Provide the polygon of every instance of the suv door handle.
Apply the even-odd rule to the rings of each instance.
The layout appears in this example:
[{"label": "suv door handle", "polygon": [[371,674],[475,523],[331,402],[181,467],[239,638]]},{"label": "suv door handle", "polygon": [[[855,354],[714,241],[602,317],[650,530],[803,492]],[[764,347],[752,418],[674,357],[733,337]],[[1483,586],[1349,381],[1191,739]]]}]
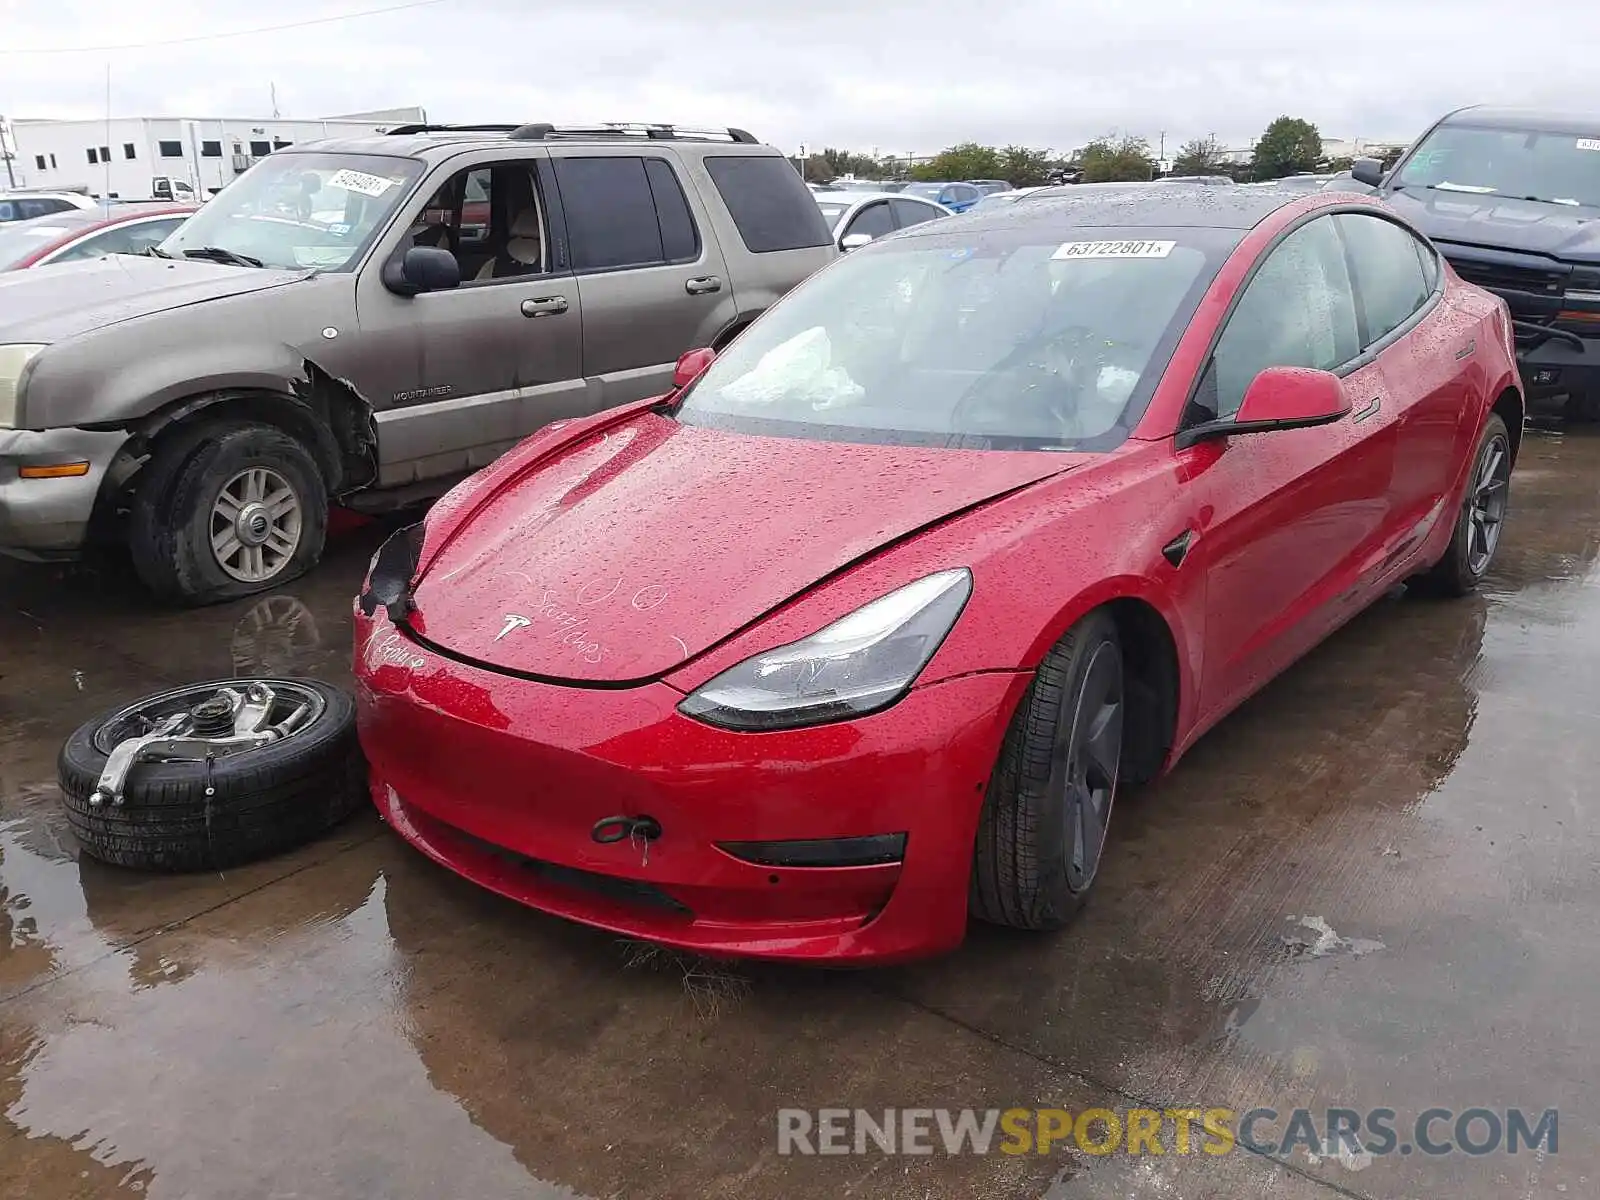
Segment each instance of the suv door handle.
[{"label": "suv door handle", "polygon": [[565,296],[558,295],[524,300],[519,308],[523,316],[533,318],[542,316],[563,314],[568,311],[568,302]]},{"label": "suv door handle", "polygon": [[685,284],[685,291],[691,295],[698,295],[715,293],[720,291],[722,287],[722,280],[715,276],[707,276],[688,279]]}]

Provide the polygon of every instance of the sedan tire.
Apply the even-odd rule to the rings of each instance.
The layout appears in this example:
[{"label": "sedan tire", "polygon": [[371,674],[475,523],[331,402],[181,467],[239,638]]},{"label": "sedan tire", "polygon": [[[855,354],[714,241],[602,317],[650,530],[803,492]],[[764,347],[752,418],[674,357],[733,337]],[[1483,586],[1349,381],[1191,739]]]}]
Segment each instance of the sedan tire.
[{"label": "sedan tire", "polygon": [[111,750],[125,738],[147,732],[152,721],[227,687],[242,687],[253,681],[231,680],[191,686],[153,695],[88,721],[68,738],[58,757],[58,777],[70,825],[88,856],[117,866],[175,872],[223,869],[284,852],[329,830],[366,803],[365,763],[356,740],[354,702],[347,693],[315,679],[259,680],[302,700],[313,713],[302,727],[265,746],[203,761],[136,762],[127,776],[120,803],[95,796]]},{"label": "sedan tire", "polygon": [[1048,652],[1010,725],[986,795],[978,832],[969,901],[970,912],[987,922],[1017,928],[1047,931],[1065,926],[1085,904],[1095,881],[1118,782],[1125,710],[1123,658],[1117,627],[1107,612],[1095,612],[1081,620]]},{"label": "sedan tire", "polygon": [[1410,581],[1412,588],[1426,595],[1458,597],[1472,593],[1488,572],[1496,551],[1507,510],[1512,459],[1509,434],[1502,417],[1491,412],[1479,440],[1450,545],[1442,559],[1432,569]]}]

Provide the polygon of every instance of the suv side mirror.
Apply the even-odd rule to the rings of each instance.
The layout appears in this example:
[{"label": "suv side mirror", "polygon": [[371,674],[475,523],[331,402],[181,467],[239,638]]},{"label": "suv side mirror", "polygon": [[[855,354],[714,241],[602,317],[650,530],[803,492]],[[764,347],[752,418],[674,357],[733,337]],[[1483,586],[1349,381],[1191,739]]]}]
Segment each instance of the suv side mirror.
[{"label": "suv side mirror", "polygon": [[1330,372],[1311,368],[1276,366],[1264,369],[1252,381],[1235,416],[1188,427],[1177,435],[1177,448],[1182,449],[1202,441],[1239,434],[1307,428],[1334,423],[1351,413],[1351,405],[1341,380]]},{"label": "suv side mirror", "polygon": [[680,356],[676,363],[673,380],[673,391],[679,391],[693,382],[709,367],[716,356],[716,352],[709,348],[702,347],[689,350]]},{"label": "suv side mirror", "polygon": [[1384,172],[1381,160],[1369,157],[1363,157],[1354,159],[1351,170],[1351,175],[1356,181],[1375,188],[1380,187],[1384,177]]},{"label": "suv side mirror", "polygon": [[846,252],[861,248],[871,243],[873,239],[872,235],[865,233],[851,233],[842,238],[840,242],[840,249]]},{"label": "suv side mirror", "polygon": [[460,266],[453,254],[441,248],[424,246],[412,246],[399,258],[391,257],[385,264],[381,273],[382,282],[392,292],[400,296],[411,297],[423,292],[449,290],[458,287],[461,281]]}]

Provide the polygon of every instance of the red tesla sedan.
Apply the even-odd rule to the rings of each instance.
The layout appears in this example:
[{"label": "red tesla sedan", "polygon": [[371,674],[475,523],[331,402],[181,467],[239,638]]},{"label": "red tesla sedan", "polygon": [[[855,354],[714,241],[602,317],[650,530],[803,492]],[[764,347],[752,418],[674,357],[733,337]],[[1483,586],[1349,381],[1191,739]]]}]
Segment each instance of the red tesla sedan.
[{"label": "red tesla sedan", "polygon": [[1488,570],[1499,539],[1524,413],[1503,302],[1459,280],[1425,240],[1381,204],[1353,196],[1174,187],[1071,196],[918,226],[858,251],[802,285],[717,356],[691,351],[670,396],[551,425],[472,478],[378,552],[356,608],[360,727],[376,803],[398,833],[436,861],[514,900],[605,929],[709,954],[886,962],[957,946],[971,916],[1031,930],[1062,926],[1093,888],[1117,789],[1168,771],[1204,731],[1364,607],[1402,581],[1446,595],[1470,591]]},{"label": "red tesla sedan", "polygon": [[161,242],[198,209],[193,205],[115,204],[109,206],[63,212],[0,226],[0,271],[18,270],[116,253],[138,254]]}]

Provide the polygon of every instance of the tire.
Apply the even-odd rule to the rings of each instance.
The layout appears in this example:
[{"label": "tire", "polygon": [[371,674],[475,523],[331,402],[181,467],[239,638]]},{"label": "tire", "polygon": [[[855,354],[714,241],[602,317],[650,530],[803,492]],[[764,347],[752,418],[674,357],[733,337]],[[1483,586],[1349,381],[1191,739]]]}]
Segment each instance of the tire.
[{"label": "tire", "polygon": [[[1087,902],[1097,875],[1105,827],[1113,807],[1123,745],[1122,724],[1126,711],[1121,647],[1115,622],[1103,611],[1086,616],[1047,654],[1009,727],[985,797],[976,843],[969,902],[971,914],[988,922],[1020,929],[1049,930],[1065,926]],[[1115,721],[1100,758],[1105,793],[1099,840],[1087,865],[1087,878],[1074,865],[1074,843],[1079,840],[1070,824],[1071,803],[1054,770],[1071,767],[1072,742],[1095,714],[1083,714],[1084,700],[1109,668],[1114,676]]]},{"label": "tire", "polygon": [[[1491,567],[1505,516],[1511,465],[1510,441],[1506,425],[1498,414],[1490,413],[1473,457],[1465,491],[1449,546],[1444,555],[1431,569],[1409,581],[1410,587],[1421,594],[1442,597],[1462,597],[1475,590]],[[1492,455],[1498,452],[1503,459],[1495,469],[1494,485],[1500,492],[1498,512],[1486,554],[1482,552],[1482,541],[1477,535],[1483,527],[1473,519],[1483,496],[1484,474]]]},{"label": "tire", "polygon": [[[204,762],[140,762],[129,770],[122,803],[91,804],[111,746],[121,739],[113,727],[133,706],[123,706],[83,725],[68,738],[58,757],[58,776],[70,825],[87,855],[110,864],[137,869],[181,872],[224,869],[287,851],[326,832],[357,810],[366,800],[366,768],[356,739],[354,702],[347,693],[316,680],[259,681],[293,685],[320,696],[322,709],[310,724],[283,739],[260,748]],[[190,687],[148,697],[138,704],[152,703],[197,689]],[[212,690],[256,681],[231,680],[197,686]]]},{"label": "tire", "polygon": [[[162,600],[193,606],[232,600],[275,588],[304,574],[321,558],[328,521],[328,497],[322,474],[312,454],[299,441],[276,427],[258,423],[208,424],[181,431],[160,442],[138,480],[128,535],[135,568],[144,584]],[[295,504],[292,532],[283,518],[250,502],[239,508],[238,524],[254,527],[249,535],[233,530],[238,550],[229,561],[213,545],[213,530],[225,533],[229,524],[217,515],[225,495],[249,499],[251,480],[266,480],[264,500],[278,501],[287,492]],[[266,545],[250,546],[264,516],[267,521]],[[260,569],[242,556],[260,551]]]}]

